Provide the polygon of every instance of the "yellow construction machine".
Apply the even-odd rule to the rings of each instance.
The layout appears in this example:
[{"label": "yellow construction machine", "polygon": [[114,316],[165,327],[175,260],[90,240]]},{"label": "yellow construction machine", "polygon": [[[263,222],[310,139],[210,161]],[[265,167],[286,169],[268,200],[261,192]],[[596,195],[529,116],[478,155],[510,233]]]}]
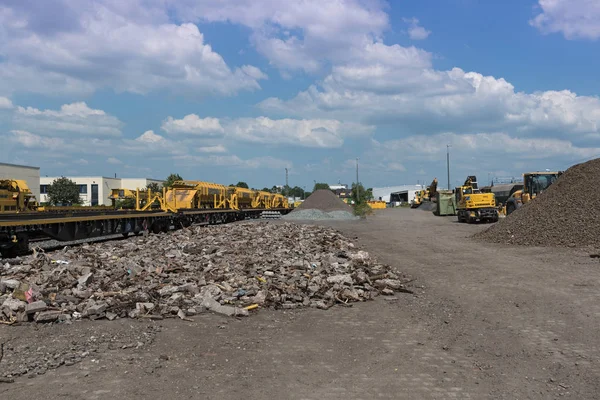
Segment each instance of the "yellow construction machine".
[{"label": "yellow construction machine", "polygon": [[524,204],[529,202],[544,191],[562,175],[563,171],[557,171],[553,172],[549,171],[543,172],[529,172],[523,174],[523,189],[514,192],[509,198],[506,203],[506,215],[510,214],[519,208]]},{"label": "yellow construction machine", "polygon": [[418,208],[423,202],[424,201],[429,200],[429,189],[424,189],[420,190],[415,193],[415,197],[412,201],[411,204],[411,208]]},{"label": "yellow construction machine", "polygon": [[481,193],[478,187],[476,176],[468,176],[464,184],[455,189],[456,203],[458,222],[462,222],[473,223],[477,221],[488,222],[498,222],[498,211],[496,207],[496,201],[493,193]]},{"label": "yellow construction machine", "polygon": [[34,195],[29,188],[26,182],[22,180],[0,179],[0,212],[12,212],[35,211],[38,206]]}]

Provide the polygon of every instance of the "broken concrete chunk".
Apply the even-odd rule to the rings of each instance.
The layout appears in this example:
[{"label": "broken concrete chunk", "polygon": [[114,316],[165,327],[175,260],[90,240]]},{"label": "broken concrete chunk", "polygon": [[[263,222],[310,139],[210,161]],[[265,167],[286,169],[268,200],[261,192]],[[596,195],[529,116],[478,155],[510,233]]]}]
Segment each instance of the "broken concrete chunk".
[{"label": "broken concrete chunk", "polygon": [[205,298],[202,303],[202,306],[208,310],[216,313],[225,315],[230,316],[249,316],[248,310],[241,308],[234,307],[221,305],[219,302],[211,298]]},{"label": "broken concrete chunk", "polygon": [[37,312],[45,311],[47,308],[47,304],[43,301],[37,301],[32,303],[31,303],[26,306],[25,311],[28,314],[33,314]]},{"label": "broken concrete chunk", "polygon": [[23,301],[9,297],[2,303],[2,307],[7,307],[12,311],[14,312],[21,311],[25,310],[27,303]]},{"label": "broken concrete chunk", "polygon": [[95,304],[91,306],[86,309],[87,313],[88,316],[97,315],[103,313],[108,307],[109,306],[105,303],[98,303],[100,304]]},{"label": "broken concrete chunk", "polygon": [[347,274],[343,274],[345,275],[336,275],[327,277],[327,282],[333,284],[345,284],[352,285],[353,281],[351,275]]},{"label": "broken concrete chunk", "polygon": [[46,312],[41,312],[37,314],[36,313],[35,320],[37,322],[52,322],[57,320],[62,313],[61,311],[44,311]]}]

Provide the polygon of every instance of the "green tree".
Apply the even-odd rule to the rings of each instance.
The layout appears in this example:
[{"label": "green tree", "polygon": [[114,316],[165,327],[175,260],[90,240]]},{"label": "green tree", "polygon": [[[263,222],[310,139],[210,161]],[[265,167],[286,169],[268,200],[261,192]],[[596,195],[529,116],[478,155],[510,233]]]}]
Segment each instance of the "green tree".
[{"label": "green tree", "polygon": [[264,188],[260,191],[267,192],[271,192],[271,189],[267,188],[267,187]]},{"label": "green tree", "polygon": [[278,188],[278,187],[274,185],[271,189],[270,192],[274,194],[280,193],[280,188]]},{"label": "green tree", "polygon": [[53,205],[78,205],[82,203],[80,196],[79,187],[76,183],[65,177],[61,177],[53,181],[47,188],[47,194],[49,203]]},{"label": "green tree", "polygon": [[330,190],[330,188],[328,184],[326,183],[315,183],[313,190],[313,192],[317,190],[321,190],[324,189]]},{"label": "green tree", "polygon": [[171,173],[167,178],[163,186],[168,188],[173,186],[173,183],[176,181],[183,180],[183,178],[178,174]]},{"label": "green tree", "polygon": [[162,190],[159,184],[155,182],[152,182],[148,184],[147,183],[146,190],[150,190],[153,192],[159,192]]},{"label": "green tree", "polygon": [[361,204],[373,199],[372,188],[365,189],[362,184],[358,184],[358,186],[354,183],[352,183],[351,197],[355,204]]},{"label": "green tree", "polygon": [[238,182],[235,186],[239,188],[242,188],[249,189],[249,187],[247,183],[242,181],[241,181],[239,182]]}]

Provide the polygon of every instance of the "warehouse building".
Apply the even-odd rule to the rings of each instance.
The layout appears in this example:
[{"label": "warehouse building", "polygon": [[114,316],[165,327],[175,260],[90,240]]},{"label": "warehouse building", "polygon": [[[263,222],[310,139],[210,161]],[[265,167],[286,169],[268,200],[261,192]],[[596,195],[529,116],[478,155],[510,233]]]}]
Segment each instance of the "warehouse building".
[{"label": "warehouse building", "polygon": [[414,199],[416,192],[425,188],[421,185],[400,185],[398,186],[391,186],[387,187],[373,188],[373,196],[374,200],[379,200],[384,201],[389,204],[393,206],[397,206],[405,202],[409,202]]},{"label": "warehouse building", "polygon": [[30,190],[35,196],[36,200],[40,199],[40,167],[27,166],[3,163],[0,163],[0,179],[22,180],[26,182]]},{"label": "warehouse building", "polygon": [[[160,180],[144,178],[117,178],[97,176],[95,177],[87,177],[66,177],[78,185],[82,205],[88,206],[105,205],[112,205],[110,197],[112,189],[130,189],[132,190],[145,188],[149,183],[157,183],[161,188],[164,181]],[[47,188],[52,182],[61,177],[42,177],[39,181],[40,202],[47,202]]]}]

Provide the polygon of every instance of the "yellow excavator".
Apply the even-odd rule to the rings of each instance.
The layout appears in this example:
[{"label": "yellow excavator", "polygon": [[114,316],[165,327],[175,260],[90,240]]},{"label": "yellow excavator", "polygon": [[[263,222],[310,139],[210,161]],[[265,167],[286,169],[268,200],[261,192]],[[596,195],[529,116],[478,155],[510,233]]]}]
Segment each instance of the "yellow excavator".
[{"label": "yellow excavator", "polygon": [[523,189],[514,192],[509,198],[506,203],[506,215],[510,214],[539,195],[558,179],[563,173],[563,171],[546,171],[544,172],[529,172],[523,174]]},{"label": "yellow excavator", "polygon": [[499,217],[498,211],[496,205],[495,195],[492,193],[483,193],[479,190],[476,176],[468,176],[465,182],[462,186],[455,188],[455,194],[456,198],[458,222],[474,223],[478,221],[485,222],[497,222]]}]

